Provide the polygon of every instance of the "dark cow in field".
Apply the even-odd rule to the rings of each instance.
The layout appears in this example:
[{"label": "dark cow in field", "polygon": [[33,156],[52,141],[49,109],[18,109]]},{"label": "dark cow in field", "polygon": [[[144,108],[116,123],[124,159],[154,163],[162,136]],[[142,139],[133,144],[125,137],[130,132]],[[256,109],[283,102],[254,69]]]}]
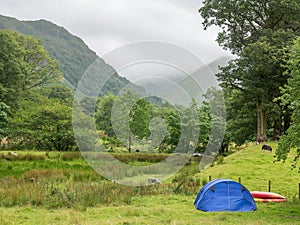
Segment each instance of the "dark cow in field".
[{"label": "dark cow in field", "polygon": [[228,143],[222,142],[222,143],[219,149],[219,153],[220,155],[224,155],[225,151],[227,154],[229,146]]},{"label": "dark cow in field", "polygon": [[262,150],[264,150],[272,152],[272,147],[264,144],[263,146],[262,144]]},{"label": "dark cow in field", "polygon": [[256,143],[259,144],[263,143],[263,142],[267,141],[267,138],[260,136],[259,138],[258,136]]}]

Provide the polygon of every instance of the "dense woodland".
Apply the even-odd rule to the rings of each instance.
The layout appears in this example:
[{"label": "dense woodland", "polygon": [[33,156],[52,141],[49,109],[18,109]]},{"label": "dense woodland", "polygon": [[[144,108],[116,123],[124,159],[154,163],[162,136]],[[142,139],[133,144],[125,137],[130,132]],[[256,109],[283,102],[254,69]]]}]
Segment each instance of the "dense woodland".
[{"label": "dense woodland", "polygon": [[[260,139],[265,141],[280,139],[277,151],[278,160],[285,160],[290,148],[297,148],[298,154],[295,165],[300,155],[300,90],[300,0],[285,0],[281,1],[271,0],[245,1],[229,0],[206,0],[199,12],[204,20],[203,24],[206,30],[213,25],[221,28],[217,41],[223,47],[231,51],[236,57],[216,75],[222,85],[227,111],[227,124],[224,140],[216,140],[221,147],[233,142],[239,145]],[[68,78],[71,72],[64,71],[59,57],[54,57],[43,47],[42,41],[16,31],[0,30],[0,136],[2,148],[69,151],[78,150],[72,129],[73,89],[64,85],[61,78]],[[178,145],[180,138],[184,139],[180,148],[200,152],[204,151],[207,145],[212,142],[211,129],[213,122],[211,112],[211,94],[218,95],[215,89],[206,94],[206,101],[200,106],[193,100],[185,106],[174,106],[162,101],[156,101],[140,98],[138,94],[128,91],[119,96],[113,91],[97,98],[96,110],[89,108],[91,100],[87,97],[83,98],[79,104],[86,105],[83,116],[94,116],[100,141],[110,151],[125,151],[132,152],[136,149],[144,150],[143,146],[133,143],[133,139],[147,140],[151,133],[151,127],[166,126],[166,133],[163,140],[151,151],[169,153],[173,152]],[[129,113],[129,126],[120,124],[118,129],[123,135],[117,137],[112,126],[111,115],[114,102],[126,102],[127,99],[136,99]],[[184,123],[184,115],[191,115],[192,111],[197,113],[198,120],[191,124]],[[200,126],[200,131],[195,138],[199,141],[193,141],[193,134]],[[187,126],[191,135],[181,137]],[[164,123],[154,120],[158,117],[162,118]],[[70,80],[71,84],[76,84],[78,77],[77,80]]]}]

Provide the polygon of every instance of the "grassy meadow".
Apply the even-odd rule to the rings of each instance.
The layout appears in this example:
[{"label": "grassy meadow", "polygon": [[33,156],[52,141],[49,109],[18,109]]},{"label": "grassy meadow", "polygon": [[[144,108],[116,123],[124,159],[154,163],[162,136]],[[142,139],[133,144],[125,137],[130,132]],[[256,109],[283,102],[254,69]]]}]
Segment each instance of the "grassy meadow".
[{"label": "grassy meadow", "polygon": [[[79,152],[37,152],[33,151],[17,152],[18,157],[3,151],[0,154],[0,224],[137,224],[299,224],[300,218],[300,203],[298,193],[298,183],[300,183],[300,174],[296,170],[291,170],[291,165],[293,158],[293,153],[286,163],[274,162],[274,154],[260,150],[261,145],[251,145],[224,157],[220,157],[210,166],[206,170],[198,172],[199,159],[195,158],[177,174],[160,185],[155,185],[136,187],[129,187],[117,184],[105,179],[95,172],[81,156]],[[213,178],[228,178],[238,181],[239,177],[242,183],[251,191],[267,191],[269,181],[271,181],[271,191],[286,196],[288,201],[284,203],[257,203],[257,211],[248,213],[235,213],[229,212],[207,213],[195,210],[193,203],[196,196],[202,185],[208,182],[209,176]],[[125,162],[140,165],[146,165],[163,160],[167,155],[156,155],[119,153],[113,156]],[[277,143],[271,143],[273,148]]]}]

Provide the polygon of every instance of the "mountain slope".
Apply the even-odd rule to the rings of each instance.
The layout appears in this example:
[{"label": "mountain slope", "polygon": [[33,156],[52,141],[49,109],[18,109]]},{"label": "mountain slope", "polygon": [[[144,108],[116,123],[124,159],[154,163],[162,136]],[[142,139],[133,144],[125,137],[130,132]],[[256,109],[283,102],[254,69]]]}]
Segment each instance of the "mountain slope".
[{"label": "mountain slope", "polygon": [[[65,29],[45,20],[31,21],[20,21],[14,18],[3,16],[0,15],[0,29],[15,30],[26,35],[30,35],[42,41],[42,44],[52,57],[58,61],[61,69],[64,74],[65,79],[72,84],[72,86],[76,87],[79,80],[89,66],[98,58],[95,52],[89,49],[87,45],[79,38],[71,34]],[[104,95],[111,92],[117,94],[122,88],[130,83],[127,79],[118,75],[114,69],[110,65],[106,64],[104,60],[100,58],[99,61],[103,71],[109,74],[114,74],[104,87],[103,91]]]}]

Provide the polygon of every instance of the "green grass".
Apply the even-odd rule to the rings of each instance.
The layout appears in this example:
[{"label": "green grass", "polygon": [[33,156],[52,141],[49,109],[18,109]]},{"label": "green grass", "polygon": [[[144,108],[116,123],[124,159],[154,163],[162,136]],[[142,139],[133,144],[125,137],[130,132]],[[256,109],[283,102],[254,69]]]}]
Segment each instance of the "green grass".
[{"label": "green grass", "polygon": [[287,203],[275,204],[266,204],[262,203],[257,205],[258,211],[246,213],[230,212],[218,212],[208,213],[196,210],[193,205],[194,197],[190,196],[177,195],[167,196],[162,195],[160,196],[148,196],[141,198],[133,198],[131,205],[109,206],[102,207],[88,208],[82,210],[68,209],[61,209],[47,210],[42,208],[26,207],[0,208],[0,224],[5,225],[13,225],[22,224],[33,225],[37,224],[39,225],[58,224],[62,225],[79,224],[85,224],[89,225],[98,224],[165,224],[183,225],[196,224],[245,224],[250,225],[263,224],[299,224],[300,217],[299,213],[300,209],[300,204]]},{"label": "green grass", "polygon": [[11,176],[19,177],[23,174],[27,172],[32,170],[59,169],[76,171],[77,170],[82,170],[92,172],[94,171],[92,169],[85,160],[81,159],[80,159],[73,161],[66,161],[59,159],[47,159],[45,160],[33,160],[29,161],[25,160],[18,160],[14,161],[0,160],[0,177]]},{"label": "green grass", "polygon": [[[274,155],[260,150],[261,145],[253,145],[222,158],[216,160],[214,164],[202,172],[198,170],[199,158],[193,160],[178,173],[160,185],[156,185],[144,187],[129,187],[118,185],[106,180],[95,172],[81,156],[80,153],[72,152],[68,153],[60,152],[36,152],[32,151],[16,152],[21,156],[17,159],[0,159],[0,224],[120,224],[269,224],[299,224],[300,218],[300,202],[298,198],[298,183],[300,183],[300,175],[296,170],[291,170],[291,165],[295,152],[291,154],[285,164],[278,162],[274,163]],[[243,183],[250,191],[254,190],[267,191],[269,179],[272,183],[271,191],[287,196],[287,203],[257,203],[257,211],[248,213],[239,213],[225,212],[207,213],[195,210],[193,203],[196,196],[202,185],[207,182],[210,175],[213,179],[222,177],[238,181],[240,177]],[[139,156],[121,153],[113,155],[128,163],[141,166],[164,159],[167,155],[148,155],[144,154]],[[178,189],[175,195],[174,191],[182,181],[186,181]],[[277,143],[271,143],[274,150]]]}]

